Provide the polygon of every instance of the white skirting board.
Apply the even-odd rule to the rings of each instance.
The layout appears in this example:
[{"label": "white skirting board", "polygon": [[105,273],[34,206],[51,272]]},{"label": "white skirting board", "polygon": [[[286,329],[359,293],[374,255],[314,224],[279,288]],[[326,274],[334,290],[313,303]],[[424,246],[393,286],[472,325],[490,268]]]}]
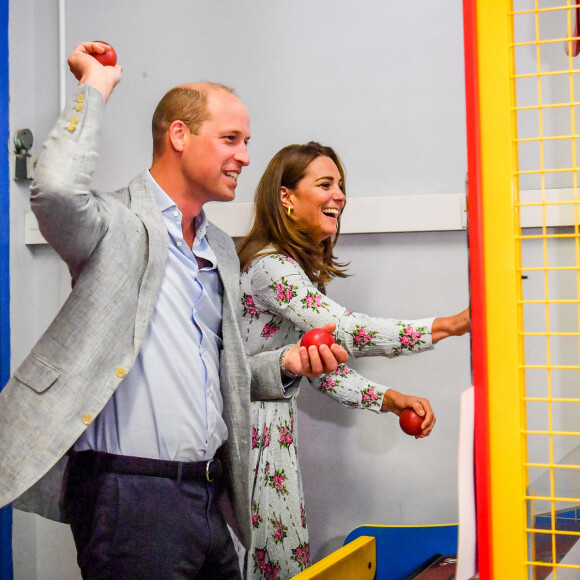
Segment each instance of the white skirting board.
[{"label": "white skirting board", "polygon": [[[418,195],[357,198],[348,198],[346,208],[341,221],[341,234],[434,231],[446,231],[461,230],[466,228],[465,194],[438,194],[436,195]],[[235,238],[245,235],[249,229],[253,215],[253,203],[213,203],[205,206],[208,218]]]}]

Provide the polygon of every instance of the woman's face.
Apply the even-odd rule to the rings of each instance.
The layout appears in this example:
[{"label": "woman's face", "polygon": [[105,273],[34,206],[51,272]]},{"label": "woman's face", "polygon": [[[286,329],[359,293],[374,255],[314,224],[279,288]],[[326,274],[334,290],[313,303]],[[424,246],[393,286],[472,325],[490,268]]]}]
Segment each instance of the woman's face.
[{"label": "woman's face", "polygon": [[298,224],[311,238],[316,243],[320,243],[327,238],[336,234],[339,216],[345,204],[345,195],[342,191],[342,179],[337,166],[329,157],[319,156],[313,160],[307,168],[305,175],[298,183],[294,189],[282,187],[281,192],[281,201],[286,208],[291,207],[294,216]]}]

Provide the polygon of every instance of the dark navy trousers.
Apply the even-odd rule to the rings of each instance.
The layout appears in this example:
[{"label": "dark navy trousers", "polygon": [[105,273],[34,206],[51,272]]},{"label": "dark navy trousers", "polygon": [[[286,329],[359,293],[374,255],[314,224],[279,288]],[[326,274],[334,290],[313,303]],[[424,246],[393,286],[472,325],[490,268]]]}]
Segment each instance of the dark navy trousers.
[{"label": "dark navy trousers", "polygon": [[77,550],[77,560],[85,580],[179,580],[188,579],[211,580],[241,580],[238,558],[226,524],[218,505],[218,490],[215,483],[200,479],[181,481],[161,477],[107,473],[90,473],[75,465],[73,453],[69,467],[63,507],[71,526]]}]

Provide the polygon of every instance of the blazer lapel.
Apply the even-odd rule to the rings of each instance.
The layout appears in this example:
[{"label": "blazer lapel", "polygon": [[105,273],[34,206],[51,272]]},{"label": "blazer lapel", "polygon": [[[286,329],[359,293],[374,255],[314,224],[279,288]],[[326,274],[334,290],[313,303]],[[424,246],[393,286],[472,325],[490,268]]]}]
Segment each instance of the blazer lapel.
[{"label": "blazer lapel", "polygon": [[[214,225],[209,222],[206,236],[209,244],[216,256],[217,262],[217,269],[224,287],[224,291],[230,299],[235,299],[239,292],[239,269],[237,261],[232,254],[232,242],[230,238],[225,238],[229,242],[226,248],[224,241],[225,234],[216,229]],[[217,235],[218,231],[221,235]]]},{"label": "blazer lapel", "polygon": [[141,219],[148,233],[148,262],[142,279],[137,308],[134,345],[141,345],[148,328],[155,307],[167,260],[169,239],[167,229],[163,217],[150,186],[146,170],[129,183],[129,205]]}]

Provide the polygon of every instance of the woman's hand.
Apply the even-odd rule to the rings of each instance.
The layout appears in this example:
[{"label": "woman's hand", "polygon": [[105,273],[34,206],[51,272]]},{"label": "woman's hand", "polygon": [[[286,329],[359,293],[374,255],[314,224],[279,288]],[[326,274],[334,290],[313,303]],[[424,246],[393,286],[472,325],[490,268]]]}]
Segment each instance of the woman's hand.
[{"label": "woman's hand", "polygon": [[412,409],[424,419],[421,425],[422,431],[416,438],[420,438],[427,437],[431,432],[435,424],[436,419],[429,402],[427,399],[414,396],[405,395],[389,388],[385,393],[383,400],[381,411],[386,412],[392,412],[399,416],[407,407]]},{"label": "woman's hand", "polygon": [[[287,351],[283,361],[284,368],[296,375],[310,377],[317,377],[323,374],[327,374],[336,370],[339,364],[346,362],[349,356],[345,349],[335,343],[330,346],[322,345],[320,347],[312,346],[308,348],[301,346],[299,341]],[[328,323],[321,327],[331,333],[335,331],[336,325],[333,323]]]},{"label": "woman's hand", "polygon": [[450,336],[461,336],[471,331],[471,326],[470,309],[468,308],[463,311],[453,316],[435,318],[432,327],[432,342],[435,343]]}]

